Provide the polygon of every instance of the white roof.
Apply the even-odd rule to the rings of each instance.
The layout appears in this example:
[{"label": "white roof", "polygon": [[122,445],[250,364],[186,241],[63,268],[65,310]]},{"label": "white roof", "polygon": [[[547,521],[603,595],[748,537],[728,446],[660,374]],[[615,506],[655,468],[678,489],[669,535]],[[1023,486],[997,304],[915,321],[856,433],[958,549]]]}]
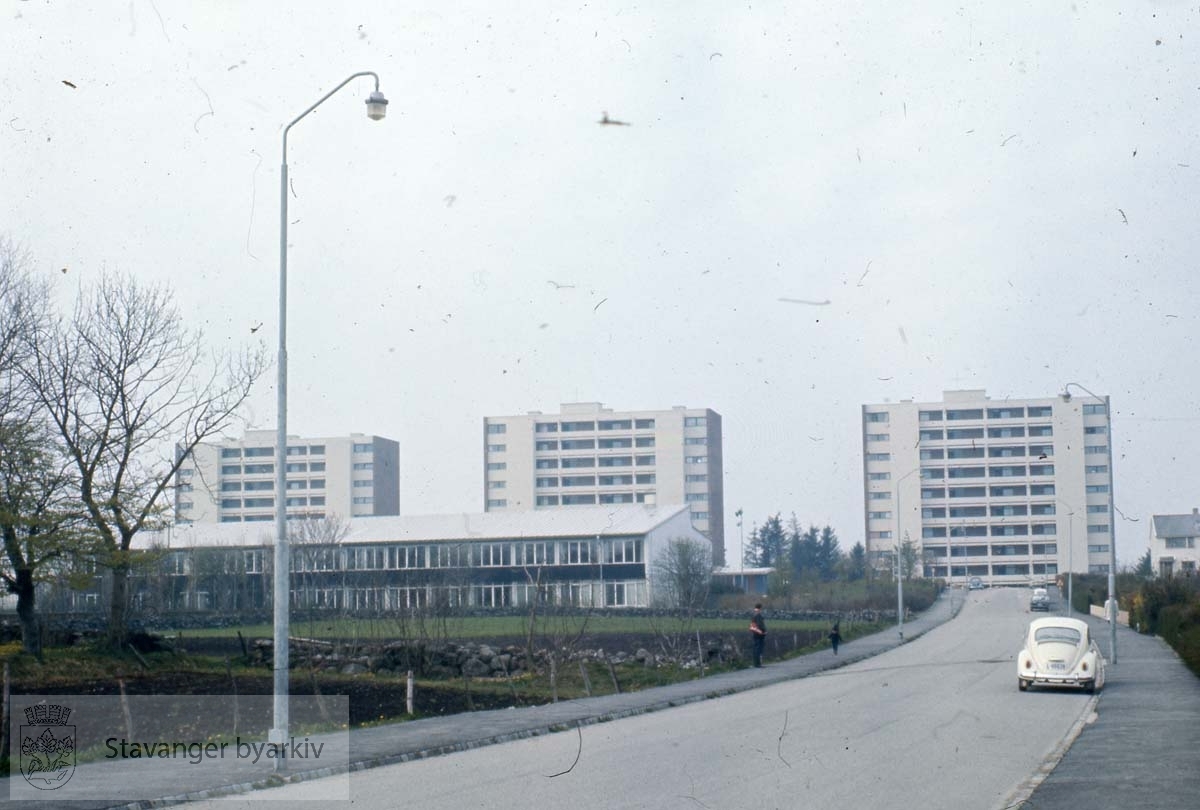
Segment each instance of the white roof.
[{"label": "white roof", "polygon": [[[357,517],[346,520],[349,530],[340,544],[383,542],[419,542],[500,539],[517,539],[645,535],[689,509],[686,505],[633,505],[578,506],[552,509],[433,515]],[[175,525],[164,531],[143,531],[134,537],[134,549],[160,548],[224,547],[228,548],[273,545],[276,525],[272,522],[197,524]]]}]

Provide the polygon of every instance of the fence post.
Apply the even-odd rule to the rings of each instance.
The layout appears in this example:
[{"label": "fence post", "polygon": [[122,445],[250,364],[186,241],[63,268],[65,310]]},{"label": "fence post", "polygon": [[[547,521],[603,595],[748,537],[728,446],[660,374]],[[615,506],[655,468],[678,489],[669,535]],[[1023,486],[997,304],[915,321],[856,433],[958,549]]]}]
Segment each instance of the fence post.
[{"label": "fence post", "polygon": [[406,710],[408,715],[414,714],[414,679],[413,670],[407,670],[406,699]]}]

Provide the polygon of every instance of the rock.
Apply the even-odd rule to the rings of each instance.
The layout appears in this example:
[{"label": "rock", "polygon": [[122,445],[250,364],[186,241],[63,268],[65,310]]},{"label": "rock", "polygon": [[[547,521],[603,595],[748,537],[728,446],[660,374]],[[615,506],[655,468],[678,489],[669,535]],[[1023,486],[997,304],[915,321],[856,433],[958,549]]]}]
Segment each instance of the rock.
[{"label": "rock", "polygon": [[466,660],[462,665],[462,671],[465,676],[472,677],[482,677],[490,675],[491,671],[491,666],[478,658],[473,657]]},{"label": "rock", "polygon": [[496,655],[493,649],[485,644],[478,647],[477,657],[483,661],[491,661]]},{"label": "rock", "polygon": [[344,675],[357,675],[366,672],[367,668],[363,664],[351,662],[341,668],[340,673]]}]

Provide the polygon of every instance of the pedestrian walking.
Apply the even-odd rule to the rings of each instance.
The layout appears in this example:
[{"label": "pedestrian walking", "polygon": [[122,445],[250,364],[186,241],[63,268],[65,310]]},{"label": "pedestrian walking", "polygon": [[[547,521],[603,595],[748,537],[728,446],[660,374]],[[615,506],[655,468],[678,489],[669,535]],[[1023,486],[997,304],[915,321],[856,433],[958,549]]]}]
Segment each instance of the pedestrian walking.
[{"label": "pedestrian walking", "polygon": [[765,645],[765,638],[767,631],[761,603],[756,603],[750,622],[750,629],[752,640],[752,659],[754,668],[762,668],[762,656]]},{"label": "pedestrian walking", "polygon": [[833,652],[836,656],[841,639],[839,627],[839,623],[835,622],[828,636],[832,647]]}]

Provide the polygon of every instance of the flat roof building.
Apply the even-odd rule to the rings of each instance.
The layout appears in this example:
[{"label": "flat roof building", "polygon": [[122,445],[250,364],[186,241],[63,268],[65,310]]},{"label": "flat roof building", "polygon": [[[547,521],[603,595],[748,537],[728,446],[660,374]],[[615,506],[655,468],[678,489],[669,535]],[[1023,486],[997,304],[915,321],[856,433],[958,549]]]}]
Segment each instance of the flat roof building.
[{"label": "flat roof building", "polygon": [[864,515],[868,557],[875,566],[891,559],[894,550],[908,540],[918,550],[926,575],[953,578],[979,577],[992,584],[1014,584],[1054,576],[1061,571],[1107,573],[1112,543],[1112,465],[1107,398],[1061,396],[989,400],[984,390],[946,391],[941,402],[871,404],[862,406]]},{"label": "flat roof building", "polygon": [[522,415],[485,417],[483,427],[485,511],[540,510],[593,505],[647,504],[687,504],[693,526],[711,540],[714,564],[723,565],[725,560],[723,494],[722,428],[720,415],[711,409],[677,406],[668,410],[616,411],[597,402],[563,403],[559,414],[532,412]]},{"label": "flat roof building", "polygon": [[[383,437],[356,433],[348,436],[316,438],[288,437],[286,481],[286,506],[289,517],[323,518],[334,514],[345,518],[399,514],[398,442]],[[243,438],[199,444],[180,467],[176,476],[175,509],[177,523],[217,523],[274,522],[276,510],[275,445],[277,436],[274,430],[247,431]]]}]

